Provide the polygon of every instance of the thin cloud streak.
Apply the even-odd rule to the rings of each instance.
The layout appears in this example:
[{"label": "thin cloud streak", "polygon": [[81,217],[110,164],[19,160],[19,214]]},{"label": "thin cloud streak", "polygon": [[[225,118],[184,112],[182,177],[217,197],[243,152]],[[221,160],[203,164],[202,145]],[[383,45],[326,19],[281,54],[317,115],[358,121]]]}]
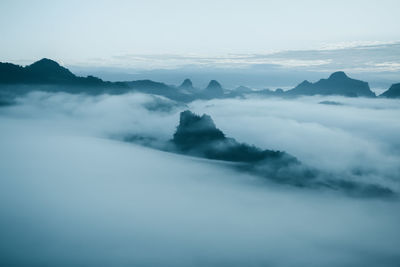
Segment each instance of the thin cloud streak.
[{"label": "thin cloud streak", "polygon": [[[105,58],[94,58],[90,59],[85,63],[76,63],[71,65],[101,66],[125,68],[138,69],[168,69],[181,68],[189,65],[204,68],[248,68],[258,65],[274,65],[281,68],[303,68],[307,70],[318,70],[322,72],[334,69],[343,69],[345,68],[349,70],[378,72],[385,71],[400,71],[400,58],[395,51],[400,52],[400,43],[396,42],[380,43],[382,42],[371,42],[361,45],[351,44],[328,47],[314,50],[282,51],[276,51],[265,54],[231,54],[218,56],[186,55],[176,55],[172,54],[166,55],[161,54],[147,55],[140,55],[128,54],[115,56],[109,59]],[[346,56],[350,56],[350,59],[346,60]]]}]

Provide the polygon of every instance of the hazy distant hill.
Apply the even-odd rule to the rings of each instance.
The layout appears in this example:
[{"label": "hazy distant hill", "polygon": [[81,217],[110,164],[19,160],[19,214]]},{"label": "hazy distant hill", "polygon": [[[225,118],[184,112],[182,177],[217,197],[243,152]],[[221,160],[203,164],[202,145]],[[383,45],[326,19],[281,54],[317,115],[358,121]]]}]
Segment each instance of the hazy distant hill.
[{"label": "hazy distant hill", "polygon": [[328,79],[322,79],[315,83],[311,83],[307,81],[304,81],[294,88],[286,92],[286,94],[291,95],[339,95],[353,97],[363,96],[366,97],[375,97],[376,95],[371,91],[369,86],[367,82],[362,81],[353,79],[348,77],[345,73],[340,71],[341,72],[336,72],[330,75]]},{"label": "hazy distant hill", "polygon": [[189,79],[185,79],[179,87],[180,89],[189,90],[187,91],[192,91],[194,89],[192,81]]},{"label": "hazy distant hill", "polygon": [[203,94],[206,98],[218,98],[223,97],[224,93],[224,91],[221,85],[218,81],[214,80],[211,80],[206,88],[204,89]]}]

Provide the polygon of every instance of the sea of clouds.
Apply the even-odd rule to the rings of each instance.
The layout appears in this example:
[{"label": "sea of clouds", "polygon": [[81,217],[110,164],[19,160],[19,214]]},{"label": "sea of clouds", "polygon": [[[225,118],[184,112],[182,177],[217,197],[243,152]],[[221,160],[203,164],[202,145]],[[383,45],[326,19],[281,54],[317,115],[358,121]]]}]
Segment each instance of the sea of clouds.
[{"label": "sea of clouds", "polygon": [[[400,165],[400,106],[398,100],[333,97],[307,97],[294,99],[258,98],[199,101],[184,105],[163,98],[139,94],[93,96],[35,92],[18,99],[16,105],[0,108],[0,237],[0,263],[12,266],[283,266],[398,266],[400,262],[399,200],[395,199],[357,198],[335,192],[278,185],[265,179],[236,171],[227,164],[165,152],[122,141],[125,135],[152,137],[162,142],[171,139],[179,120],[179,112],[188,109],[199,114],[207,113],[227,136],[266,149],[282,150],[295,156],[303,163],[337,175],[350,175],[361,181],[382,185],[399,193]],[[337,105],[319,104],[327,99]]]}]

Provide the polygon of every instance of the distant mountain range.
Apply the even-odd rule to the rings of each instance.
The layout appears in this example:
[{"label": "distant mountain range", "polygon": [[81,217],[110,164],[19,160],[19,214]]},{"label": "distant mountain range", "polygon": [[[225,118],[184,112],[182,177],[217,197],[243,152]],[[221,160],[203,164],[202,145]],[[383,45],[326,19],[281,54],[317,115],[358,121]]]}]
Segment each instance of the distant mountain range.
[{"label": "distant mountain range", "polygon": [[[247,95],[256,95],[286,97],[321,95],[338,95],[352,97],[376,97],[375,93],[371,91],[367,82],[357,80],[350,78],[343,72],[336,72],[330,75],[328,79],[322,79],[314,83],[304,81],[291,90],[285,91],[278,89],[274,91],[266,89],[264,90],[253,90],[245,86],[241,86],[233,90],[225,90],[217,80],[211,80],[207,87],[203,89],[195,88],[190,79],[185,79],[180,86],[168,85],[164,83],[147,80],[113,82],[105,81],[99,78],[93,76],[81,77],[77,76],[67,69],[56,62],[45,58],[24,67],[9,63],[0,63],[0,95],[16,95],[34,90],[53,91],[61,91],[75,93],[102,94],[102,93],[117,94],[129,92],[138,92],[159,95],[178,101],[189,102],[198,99],[231,98],[236,97],[243,97]],[[400,97],[400,83],[391,86],[387,91],[380,95],[380,97],[395,98]]]},{"label": "distant mountain range", "polygon": [[376,95],[371,91],[369,86],[367,82],[362,81],[349,78],[345,73],[340,71],[341,72],[336,72],[330,75],[329,79],[322,79],[315,83],[311,83],[306,80],[304,81],[294,88],[286,92],[287,94],[294,95],[341,95],[351,97],[356,97],[360,96],[367,97],[375,97]]}]

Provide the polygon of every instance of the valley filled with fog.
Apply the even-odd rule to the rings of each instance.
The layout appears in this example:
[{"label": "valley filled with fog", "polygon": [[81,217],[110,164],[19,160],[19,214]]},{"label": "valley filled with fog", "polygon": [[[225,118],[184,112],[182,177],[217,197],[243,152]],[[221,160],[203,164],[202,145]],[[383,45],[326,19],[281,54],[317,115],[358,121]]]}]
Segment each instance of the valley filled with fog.
[{"label": "valley filled with fog", "polygon": [[[400,107],[398,99],[330,96],[306,96],[294,98],[254,97],[204,100],[182,103],[158,96],[136,93],[116,95],[97,95],[39,92],[32,92],[15,98],[15,104],[0,107],[0,214],[0,246],[3,263],[12,262],[14,266],[206,266],[396,266],[400,263],[399,200],[397,196],[400,191]],[[285,151],[306,165],[330,175],[334,179],[349,179],[356,182],[378,185],[393,192],[392,197],[351,196],[337,189],[299,187],[275,181],[233,168],[233,163],[189,156],[157,149],[157,144],[171,141],[183,110],[210,115],[218,128],[229,137],[260,148]],[[125,141],[132,136],[151,141],[152,145]]]}]

